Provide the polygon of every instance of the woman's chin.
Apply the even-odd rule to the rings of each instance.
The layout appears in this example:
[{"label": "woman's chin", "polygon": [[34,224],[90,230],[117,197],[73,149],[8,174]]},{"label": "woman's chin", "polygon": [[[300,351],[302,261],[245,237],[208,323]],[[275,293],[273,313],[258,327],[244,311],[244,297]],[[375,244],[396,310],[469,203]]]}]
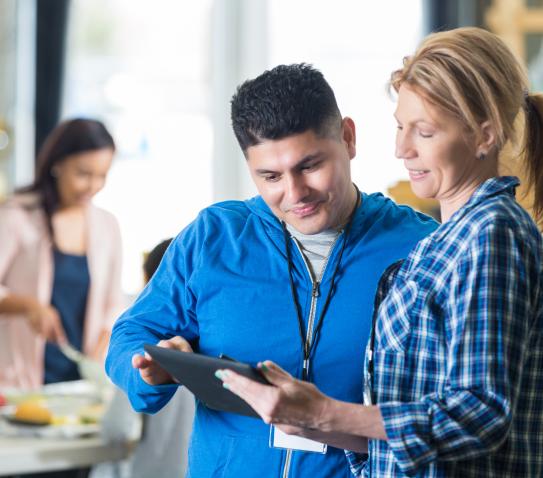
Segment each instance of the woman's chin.
[{"label": "woman's chin", "polygon": [[73,200],[63,202],[60,207],[64,209],[74,208],[87,207],[91,202],[93,197],[89,197],[85,196],[83,197],[79,197],[71,199]]},{"label": "woman's chin", "polygon": [[423,199],[436,199],[436,195],[434,191],[431,189],[420,184],[421,183],[411,181],[410,183],[412,191],[418,198]]}]

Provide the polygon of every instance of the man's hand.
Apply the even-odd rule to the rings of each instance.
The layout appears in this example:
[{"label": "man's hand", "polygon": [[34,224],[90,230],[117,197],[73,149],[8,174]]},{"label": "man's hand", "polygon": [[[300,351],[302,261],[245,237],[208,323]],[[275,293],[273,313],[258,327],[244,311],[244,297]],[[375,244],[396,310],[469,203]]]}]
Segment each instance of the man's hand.
[{"label": "man's hand", "polygon": [[[149,354],[145,353],[144,355],[136,354],[132,356],[132,367],[139,370],[141,378],[147,383],[151,385],[157,385],[169,383],[174,383],[173,377],[156,363]],[[157,346],[187,352],[193,352],[192,348],[187,340],[179,336],[177,336],[170,339],[158,342]]]}]

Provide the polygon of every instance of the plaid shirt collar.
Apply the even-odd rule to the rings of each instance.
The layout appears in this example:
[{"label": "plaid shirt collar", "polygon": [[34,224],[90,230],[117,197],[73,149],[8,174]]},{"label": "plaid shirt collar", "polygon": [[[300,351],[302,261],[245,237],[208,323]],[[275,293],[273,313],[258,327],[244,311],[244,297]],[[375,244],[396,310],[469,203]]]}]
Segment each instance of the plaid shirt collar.
[{"label": "plaid shirt collar", "polygon": [[449,221],[445,223],[432,234],[432,239],[438,241],[443,239],[448,233],[450,228],[464,217],[467,213],[490,197],[501,193],[505,191],[514,196],[516,188],[520,183],[519,178],[512,176],[502,176],[488,179],[479,186],[472,195],[466,204],[453,214]]}]

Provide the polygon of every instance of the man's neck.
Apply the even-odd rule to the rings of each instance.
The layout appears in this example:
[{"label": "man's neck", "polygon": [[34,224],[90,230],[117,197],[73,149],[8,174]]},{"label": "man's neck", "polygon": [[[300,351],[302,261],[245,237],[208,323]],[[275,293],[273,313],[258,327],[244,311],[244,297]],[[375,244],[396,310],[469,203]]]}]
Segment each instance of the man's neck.
[{"label": "man's neck", "polygon": [[354,211],[358,207],[360,198],[358,188],[352,182],[349,191],[348,197],[345,202],[346,204],[341,213],[339,220],[335,226],[333,226],[333,229],[338,230],[342,230],[346,226]]},{"label": "man's neck", "polygon": [[299,231],[293,226],[287,223],[286,222],[286,227],[290,234],[298,239],[303,242],[304,239],[309,239],[313,238],[316,239],[321,238],[326,239],[331,237],[335,237],[339,232],[339,228],[328,228],[313,234],[308,235],[303,233]]}]

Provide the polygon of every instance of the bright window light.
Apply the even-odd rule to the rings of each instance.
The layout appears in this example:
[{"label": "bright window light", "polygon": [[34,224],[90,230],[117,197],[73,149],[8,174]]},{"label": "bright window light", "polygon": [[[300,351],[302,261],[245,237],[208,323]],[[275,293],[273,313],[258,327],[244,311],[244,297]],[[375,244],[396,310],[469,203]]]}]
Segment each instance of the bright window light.
[{"label": "bright window light", "polygon": [[393,115],[395,104],[385,89],[391,72],[401,66],[403,57],[412,53],[421,37],[422,25],[422,0],[381,0],[377,2],[368,2],[357,0],[274,0],[269,2],[270,66],[282,63],[308,62],[321,70],[333,88],[342,114],[354,118],[357,130],[357,155],[352,164],[353,178],[360,189],[366,192],[386,192],[387,188],[399,180],[407,178],[402,162],[394,157],[396,125]]},{"label": "bright window light", "polygon": [[104,120],[117,142],[118,152],[105,188],[96,198],[95,203],[114,213],[120,223],[124,246],[123,287],[128,294],[136,294],[142,287],[142,255],[163,239],[175,235],[196,216],[199,210],[211,202],[211,161],[213,135],[209,114],[210,81],[209,74],[209,43],[212,1],[184,2],[169,0],[150,2],[143,0],[72,0],[66,71],[63,117],[90,116]]}]

